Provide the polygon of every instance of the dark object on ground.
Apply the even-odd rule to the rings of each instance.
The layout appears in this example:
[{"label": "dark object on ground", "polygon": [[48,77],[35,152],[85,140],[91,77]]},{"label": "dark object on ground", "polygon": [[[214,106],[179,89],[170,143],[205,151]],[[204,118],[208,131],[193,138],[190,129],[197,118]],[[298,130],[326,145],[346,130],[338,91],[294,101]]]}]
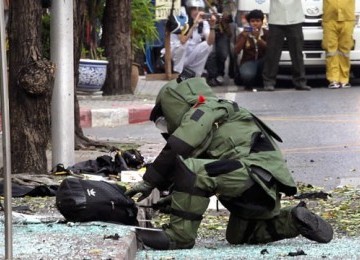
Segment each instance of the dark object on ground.
[{"label": "dark object on ground", "polygon": [[261,250],[260,254],[261,252],[261,255],[269,254],[268,250],[266,249],[262,249],[264,250]]},{"label": "dark object on ground", "polygon": [[[12,197],[20,197],[29,196],[34,197],[41,196],[39,197],[50,196],[55,196],[58,186],[54,185],[41,185],[34,187],[32,187],[24,185],[19,185],[15,183],[12,183]],[[0,196],[3,196],[4,192],[4,185],[3,181],[0,181]]]},{"label": "dark object on ground", "polygon": [[321,191],[319,192],[311,192],[303,193],[298,195],[294,195],[294,198],[297,199],[320,199],[327,200],[330,195],[331,198],[331,194]]},{"label": "dark object on ground", "polygon": [[137,213],[138,209],[135,205],[134,201],[125,195],[125,188],[123,188],[118,185],[102,181],[83,180],[75,177],[69,177],[62,181],[56,194],[56,205],[61,214],[65,217],[67,221],[76,222],[101,221],[126,224],[127,225],[137,225]]},{"label": "dark object on ground", "polygon": [[137,169],[141,168],[144,164],[144,159],[140,152],[134,149],[122,151],[111,151],[115,153],[114,157],[107,155],[103,155],[98,157],[94,160],[90,160],[79,162],[65,169],[62,164],[58,164],[52,171],[53,173],[62,172],[67,172],[75,174],[94,174],[104,176],[114,175],[118,175],[122,170]]},{"label": "dark object on ground", "polygon": [[296,256],[303,255],[307,255],[304,251],[300,249],[301,250],[297,250],[297,252],[290,252],[289,251],[288,256]]},{"label": "dark object on ground", "polygon": [[114,235],[104,236],[104,239],[106,239],[119,240],[120,236],[116,233]]},{"label": "dark object on ground", "polygon": [[139,151],[134,149],[130,149],[123,152],[121,154],[125,161],[127,165],[127,167],[135,169],[137,169],[141,168],[144,164],[144,158]]}]

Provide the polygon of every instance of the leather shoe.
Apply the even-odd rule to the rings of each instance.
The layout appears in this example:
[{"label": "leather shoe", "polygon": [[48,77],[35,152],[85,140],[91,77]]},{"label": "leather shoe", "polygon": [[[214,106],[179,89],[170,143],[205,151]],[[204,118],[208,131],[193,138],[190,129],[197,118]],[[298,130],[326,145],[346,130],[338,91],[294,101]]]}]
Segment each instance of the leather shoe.
[{"label": "leather shoe", "polygon": [[304,86],[299,86],[294,89],[298,90],[309,91],[311,90],[311,87],[306,85]]}]

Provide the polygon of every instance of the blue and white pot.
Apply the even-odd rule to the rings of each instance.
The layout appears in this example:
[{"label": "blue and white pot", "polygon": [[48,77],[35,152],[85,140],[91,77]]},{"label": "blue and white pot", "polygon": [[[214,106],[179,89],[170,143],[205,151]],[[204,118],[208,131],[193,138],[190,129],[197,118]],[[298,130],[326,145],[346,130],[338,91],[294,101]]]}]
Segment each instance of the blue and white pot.
[{"label": "blue and white pot", "polygon": [[79,70],[79,82],[76,90],[93,92],[100,91],[104,84],[105,83],[107,67],[108,61],[104,60],[96,60],[84,59],[80,59]]}]

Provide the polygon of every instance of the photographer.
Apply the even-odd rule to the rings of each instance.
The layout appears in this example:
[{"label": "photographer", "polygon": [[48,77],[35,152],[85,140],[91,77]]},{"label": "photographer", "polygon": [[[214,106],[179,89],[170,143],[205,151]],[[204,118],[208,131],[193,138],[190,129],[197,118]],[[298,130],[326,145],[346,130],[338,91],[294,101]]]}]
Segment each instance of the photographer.
[{"label": "photographer", "polygon": [[242,84],[245,85],[245,89],[251,90],[254,85],[262,85],[262,73],[264,58],[266,50],[266,43],[268,36],[268,30],[262,28],[263,24],[264,15],[261,10],[252,10],[246,17],[247,22],[249,23],[249,27],[244,27],[244,31],[240,33],[237,39],[235,47],[235,53],[238,55],[242,50],[243,52],[239,69],[234,82],[238,85]]},{"label": "photographer", "polygon": [[216,20],[215,15],[211,15],[210,19],[204,17],[205,3],[201,0],[188,0],[186,4],[188,14],[190,19],[188,30],[183,30],[180,34],[172,33],[171,36],[171,50],[173,65],[173,70],[178,73],[180,73],[186,68],[191,70],[198,76],[202,75],[205,65],[207,59],[212,50],[215,39],[215,32],[214,32]]}]

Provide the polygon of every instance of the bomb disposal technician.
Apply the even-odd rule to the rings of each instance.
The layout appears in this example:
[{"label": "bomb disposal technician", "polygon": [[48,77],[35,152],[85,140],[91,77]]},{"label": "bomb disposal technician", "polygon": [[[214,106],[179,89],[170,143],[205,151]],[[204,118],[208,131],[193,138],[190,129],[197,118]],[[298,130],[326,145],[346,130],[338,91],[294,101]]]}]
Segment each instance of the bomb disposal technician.
[{"label": "bomb disposal technician", "polygon": [[307,209],[305,203],[301,202],[296,206],[280,208],[281,193],[290,196],[297,192],[296,185],[286,165],[283,157],[275,141],[281,141],[280,137],[254,115],[234,102],[217,98],[203,78],[191,78],[181,81],[173,80],[166,84],[160,91],[150,118],[157,125],[166,123],[167,143],[159,155],[147,169],[141,182],[127,192],[130,197],[141,192],[140,200],[148,196],[155,187],[161,190],[171,189],[170,223],[161,231],[137,230],[137,236],[146,246],[160,250],[193,248],[202,217],[208,206],[210,196],[216,195],[221,202],[230,212],[226,235],[227,241],[232,244],[251,244],[266,243],[300,235],[320,243],[328,243],[333,237],[333,230],[330,224]]}]

